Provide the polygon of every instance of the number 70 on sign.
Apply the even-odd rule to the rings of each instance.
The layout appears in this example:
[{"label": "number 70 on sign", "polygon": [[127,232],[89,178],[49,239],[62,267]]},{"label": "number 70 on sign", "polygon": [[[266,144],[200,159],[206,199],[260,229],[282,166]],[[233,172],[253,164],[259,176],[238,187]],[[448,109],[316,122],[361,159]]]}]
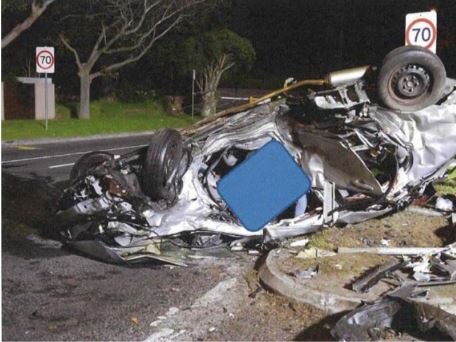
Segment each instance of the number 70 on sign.
[{"label": "number 70 on sign", "polygon": [[36,64],[36,72],[39,73],[54,73],[55,69],[55,61],[54,48],[52,47],[37,47],[36,50],[35,60]]},{"label": "number 70 on sign", "polygon": [[415,45],[424,47],[428,49],[434,53],[436,53],[437,31],[437,12],[433,10],[433,11],[417,13],[410,13],[406,15],[405,36],[405,45]]}]

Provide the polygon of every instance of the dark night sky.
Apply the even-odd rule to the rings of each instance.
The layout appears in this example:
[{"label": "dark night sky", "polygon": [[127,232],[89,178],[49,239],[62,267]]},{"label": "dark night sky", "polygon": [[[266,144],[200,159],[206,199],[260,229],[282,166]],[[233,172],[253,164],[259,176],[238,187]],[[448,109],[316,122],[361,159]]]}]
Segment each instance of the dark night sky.
[{"label": "dark night sky", "polygon": [[[255,48],[257,56],[254,70],[233,81],[229,85],[271,88],[280,87],[288,76],[300,79],[321,76],[332,70],[368,64],[378,65],[387,52],[404,44],[405,14],[436,9],[438,14],[438,54],[445,64],[448,76],[456,78],[456,0],[223,0],[228,4],[233,3],[232,9],[227,9],[218,13],[218,19],[212,21],[213,25],[220,23],[228,25],[232,30],[249,39]],[[72,55],[56,44],[58,29],[55,23],[60,19],[57,4],[43,15],[30,30],[26,32],[2,53],[3,70],[14,70],[14,74],[23,73],[25,63],[34,53],[34,47],[45,44],[56,45],[60,71],[56,76],[56,83],[67,92],[78,93],[79,86]],[[141,83],[145,72],[149,75],[149,79],[154,78],[153,63],[147,56],[135,66],[123,69],[120,73],[127,74]],[[9,14],[3,17],[2,27],[12,26],[20,19]],[[164,86],[159,81],[170,76],[163,74],[153,86],[159,88]],[[103,82],[96,81],[94,90]],[[188,80],[181,80],[186,89]]]},{"label": "dark night sky", "polygon": [[234,12],[232,24],[233,29],[251,40],[257,52],[257,60],[255,74],[260,75],[264,73],[284,77],[293,76],[297,78],[304,78],[312,76],[319,76],[331,70],[359,65],[380,63],[385,54],[396,47],[404,44],[405,14],[436,9],[438,13],[438,54],[446,65],[449,76],[456,77],[456,0],[303,0],[237,0]]}]

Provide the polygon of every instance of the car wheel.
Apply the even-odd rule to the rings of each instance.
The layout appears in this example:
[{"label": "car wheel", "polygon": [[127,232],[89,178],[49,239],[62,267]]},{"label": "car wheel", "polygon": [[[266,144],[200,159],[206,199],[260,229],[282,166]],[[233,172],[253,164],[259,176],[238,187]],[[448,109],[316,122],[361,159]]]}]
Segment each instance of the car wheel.
[{"label": "car wheel", "polygon": [[149,196],[152,200],[157,200],[164,199],[168,201],[173,201],[176,197],[179,185],[179,177],[178,173],[181,160],[183,156],[183,148],[182,137],[178,131],[171,129],[163,129],[153,135],[146,153],[142,175],[142,184],[144,193]]},{"label": "car wheel", "polygon": [[377,85],[379,99],[383,104],[392,109],[407,112],[417,111],[435,103],[443,96],[446,80],[446,73],[445,68],[438,56],[424,48],[416,46],[409,47],[400,47],[390,52],[385,58],[379,73]]},{"label": "car wheel", "polygon": [[382,65],[384,64],[390,59],[394,56],[401,53],[408,51],[416,50],[420,50],[424,49],[420,46],[413,45],[405,46],[405,45],[394,49],[391,51],[383,58]]},{"label": "car wheel", "polygon": [[95,167],[100,165],[105,162],[114,160],[114,157],[111,153],[99,151],[95,151],[83,155],[74,165],[71,170],[70,175],[70,180],[72,181],[87,175],[89,170]]}]

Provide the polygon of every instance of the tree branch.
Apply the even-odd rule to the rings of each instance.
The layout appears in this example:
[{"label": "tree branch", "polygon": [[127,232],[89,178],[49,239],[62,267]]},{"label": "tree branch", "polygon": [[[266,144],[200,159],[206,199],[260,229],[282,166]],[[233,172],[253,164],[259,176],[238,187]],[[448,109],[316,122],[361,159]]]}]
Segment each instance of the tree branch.
[{"label": "tree branch", "polygon": [[136,61],[143,57],[150,49],[156,41],[162,37],[178,24],[181,20],[181,16],[179,16],[163,31],[158,35],[154,35],[147,45],[135,56],[131,56],[122,61],[112,64],[93,74],[92,77],[94,78],[111,73],[112,72]]},{"label": "tree branch", "polygon": [[98,59],[100,55],[99,47],[102,41],[106,39],[106,28],[104,24],[102,22],[102,29],[93,47],[90,55],[88,61],[88,63],[92,65],[93,66],[94,64]]},{"label": "tree branch", "polygon": [[82,66],[79,56],[75,48],[72,47],[69,42],[64,36],[63,34],[60,34],[59,37],[62,42],[67,49],[72,52],[75,58],[78,68],[81,68]]},{"label": "tree branch", "polygon": [[[182,7],[170,13],[167,12],[172,8],[173,2],[171,2],[167,7],[159,20],[155,22],[149,30],[147,30],[136,39],[136,43],[132,45],[128,46],[121,47],[113,49],[109,49],[113,42],[106,46],[106,47],[102,53],[107,54],[113,54],[115,53],[132,51],[139,48],[150,35],[153,34],[156,41],[159,38],[155,38],[155,34],[158,27],[169,19],[183,11],[187,7]],[[140,29],[144,20],[146,13],[140,18],[141,25],[138,24],[134,30],[120,32],[116,40],[122,36],[126,36],[136,32]],[[150,10],[161,2],[160,0],[153,4],[148,7]],[[178,19],[181,20],[182,18]]]},{"label": "tree branch", "polygon": [[28,18],[27,18],[21,23],[17,25],[7,34],[2,38],[1,47],[3,48],[7,46],[19,36],[23,32],[29,28],[43,13],[47,8],[51,4],[56,0],[46,0],[42,3],[38,5],[37,0],[33,0],[31,7],[31,13]]},{"label": "tree branch", "polygon": [[162,1],[163,0],[158,0],[153,3],[149,5],[147,5],[148,1],[146,0],[144,0],[144,11],[140,19],[137,24],[133,29],[125,31],[125,35],[133,34],[139,31],[143,24],[146,18],[148,13],[155,7],[159,5]]}]

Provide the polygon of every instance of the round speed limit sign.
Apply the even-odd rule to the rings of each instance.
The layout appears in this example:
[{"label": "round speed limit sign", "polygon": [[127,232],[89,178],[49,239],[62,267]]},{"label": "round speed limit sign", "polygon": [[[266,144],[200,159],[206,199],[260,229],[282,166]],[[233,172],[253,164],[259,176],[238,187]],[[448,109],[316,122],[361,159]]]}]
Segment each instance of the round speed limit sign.
[{"label": "round speed limit sign", "polygon": [[428,12],[407,14],[406,19],[405,41],[406,45],[416,45],[424,47],[436,53],[437,29],[437,15],[435,11]]},{"label": "round speed limit sign", "polygon": [[37,47],[36,50],[36,54],[35,58],[36,62],[36,69],[37,73],[54,73],[55,69],[55,65],[54,48],[52,47]]}]

